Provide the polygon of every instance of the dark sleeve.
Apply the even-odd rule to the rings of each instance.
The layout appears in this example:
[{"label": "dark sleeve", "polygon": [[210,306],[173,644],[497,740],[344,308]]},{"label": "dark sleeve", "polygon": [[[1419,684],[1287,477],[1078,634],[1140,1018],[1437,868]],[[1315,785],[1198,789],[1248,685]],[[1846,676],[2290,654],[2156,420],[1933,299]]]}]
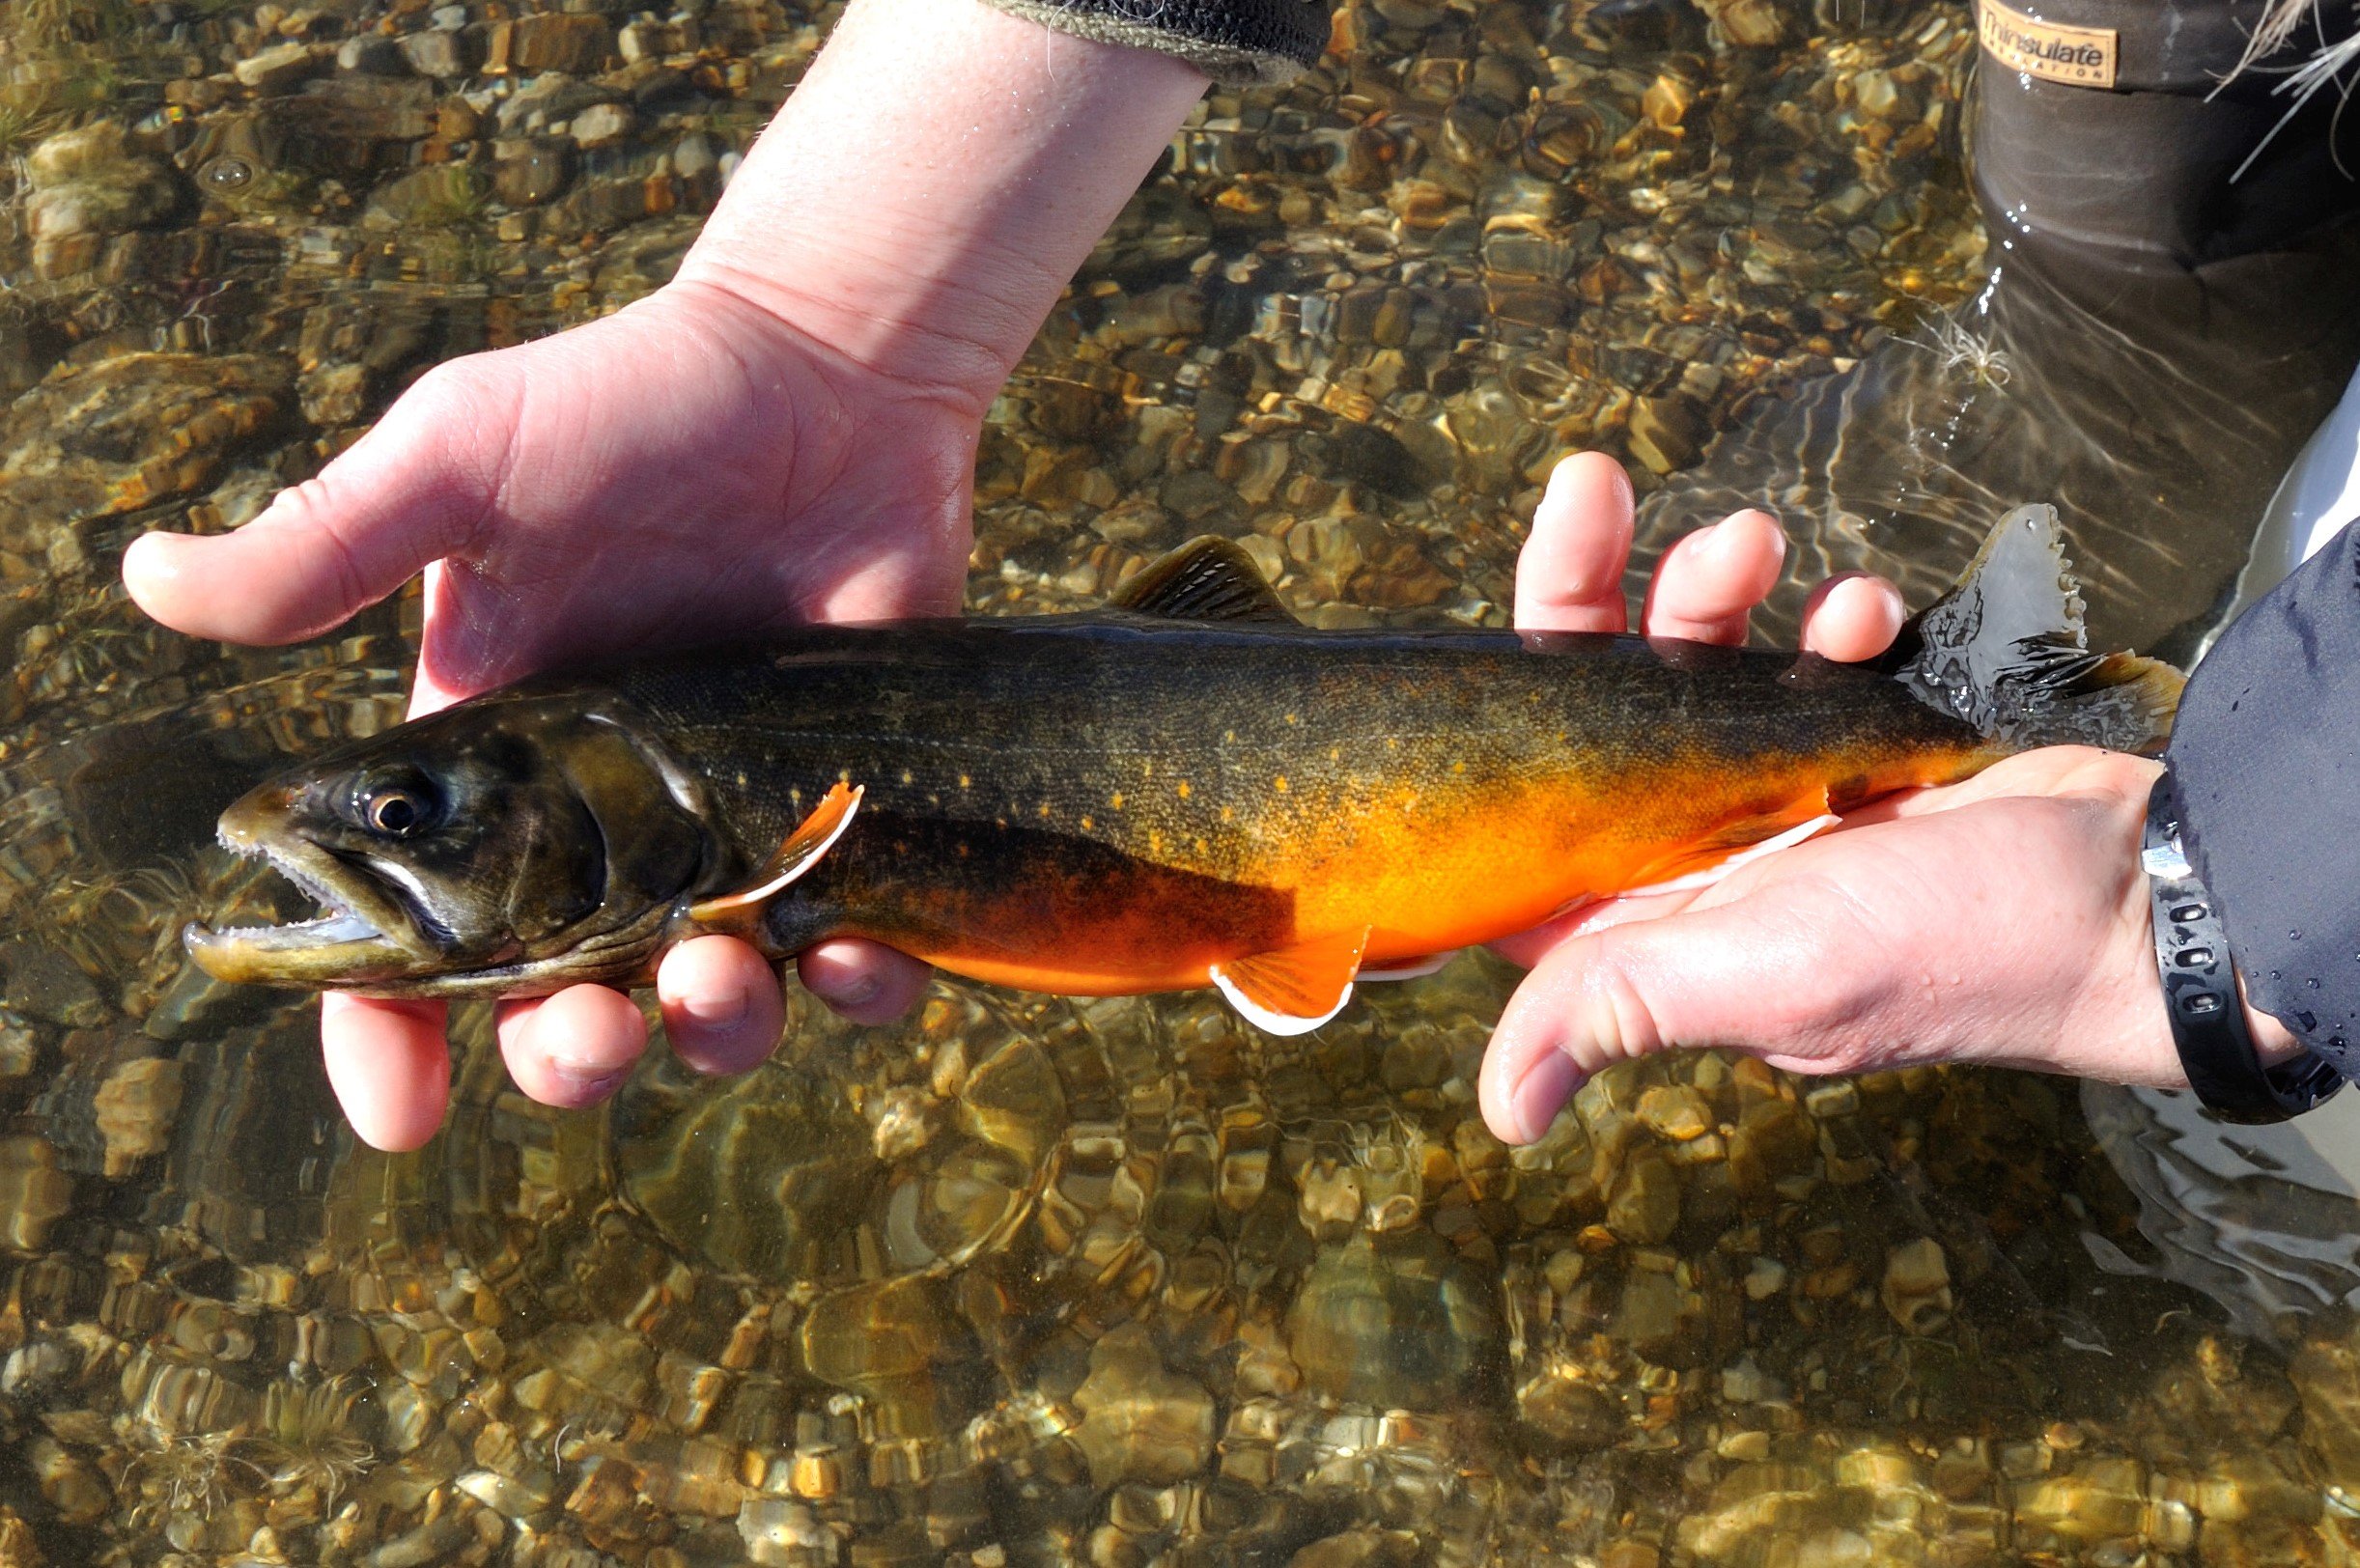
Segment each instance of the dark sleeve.
[{"label": "dark sleeve", "polygon": [[2228,629],[2187,683],[2168,752],[2183,812],[2183,844],[2191,864],[2214,896],[2252,1005],[2276,1017],[2349,1078],[2360,1078],[2360,536],[2349,526]]},{"label": "dark sleeve", "polygon": [[1142,47],[1186,59],[1223,83],[1285,82],[1315,62],[1328,45],[1331,16],[1325,0],[986,0],[996,8],[1068,33],[1098,41]]}]

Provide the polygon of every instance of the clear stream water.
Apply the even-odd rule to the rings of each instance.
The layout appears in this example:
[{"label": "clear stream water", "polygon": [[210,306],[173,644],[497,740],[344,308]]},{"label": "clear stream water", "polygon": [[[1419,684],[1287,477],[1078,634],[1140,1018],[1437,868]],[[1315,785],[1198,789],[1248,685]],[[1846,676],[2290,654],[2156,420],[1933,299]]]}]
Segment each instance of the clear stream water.
[{"label": "clear stream water", "polygon": [[[943,983],[907,1024],[856,1030],[802,1003],[774,1061],[739,1081],[697,1081],[658,1052],[609,1107],[561,1115],[509,1090],[478,1012],[463,1014],[454,1118],[425,1152],[389,1159],[354,1145],[323,1084],[304,1001],[210,984],[179,953],[185,918],[274,910],[292,895],[211,847],[213,813],[273,761],[395,722],[411,648],[405,602],[292,651],[203,647],[146,626],[113,584],[122,544],[144,528],[231,528],[341,448],[429,364],[586,320],[661,284],[747,143],[817,48],[826,15],[777,4],[263,6],[13,3],[0,24],[0,1563],[1272,1564],[1919,1565],[2344,1562],[2355,1545],[2344,1488],[2360,1481],[2360,1358],[2332,1246],[2305,1252],[2316,1289],[2189,1290],[2063,1081],[1966,1071],[1812,1083],[1708,1053],[1606,1075],[1533,1150],[1500,1147],[1473,1114],[1474,1068],[1512,974],[1481,957],[1367,997],[1306,1039],[1259,1037],[1207,996],[1079,1003]],[[1871,355],[1925,354],[1917,393],[2004,399],[1988,358],[1950,356],[1941,322],[1982,284],[1982,237],[1957,161],[1971,27],[1953,5],[1617,0],[1549,7],[1386,0],[1338,13],[1338,54],[1289,89],[1215,94],[1077,280],[995,411],[982,453],[970,604],[980,612],[1089,604],[1153,552],[1204,530],[1239,537],[1312,620],[1499,623],[1540,477],[1575,444],[1625,456],[1648,491],[1691,482],[1719,430],[1760,448]],[[2212,518],[2133,551],[2093,521],[2081,546],[2094,600],[2151,638],[2212,602],[2243,542]],[[1794,579],[1898,548],[1867,506],[1804,537]],[[2216,1237],[2291,1201],[2253,1187],[2214,1204]],[[1907,551],[1925,582],[1956,570],[1972,542],[1937,534]]]}]

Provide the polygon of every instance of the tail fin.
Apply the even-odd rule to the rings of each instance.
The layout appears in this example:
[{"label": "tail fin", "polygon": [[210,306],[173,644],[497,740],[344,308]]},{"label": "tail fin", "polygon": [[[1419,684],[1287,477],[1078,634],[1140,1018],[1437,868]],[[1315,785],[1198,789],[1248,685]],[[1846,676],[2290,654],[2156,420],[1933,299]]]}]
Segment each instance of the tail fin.
[{"label": "tail fin", "polygon": [[2183,680],[2171,665],[2126,653],[2093,654],[2088,650],[2081,599],[2065,559],[2057,512],[2047,505],[2026,505],[2008,514],[1994,529],[1954,588],[1907,625],[1890,656],[1896,674],[1923,699],[2017,750],[2061,743],[2081,743],[2132,752],[2158,752],[2167,741]]}]

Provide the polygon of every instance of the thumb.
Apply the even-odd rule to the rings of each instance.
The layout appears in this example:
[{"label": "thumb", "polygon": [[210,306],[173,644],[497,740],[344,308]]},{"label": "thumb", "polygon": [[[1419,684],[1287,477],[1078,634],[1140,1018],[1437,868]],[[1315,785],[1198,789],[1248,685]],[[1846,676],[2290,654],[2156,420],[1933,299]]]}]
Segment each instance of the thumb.
[{"label": "thumb", "polygon": [[1609,1066],[1672,1048],[1722,1047],[1790,1051],[1804,1039],[1851,1015],[1851,1002],[1797,921],[1765,922],[1734,903],[1583,934],[1559,944],[1539,961],[1512,996],[1490,1042],[1479,1073],[1478,1101],[1486,1124],[1503,1141],[1521,1145],[1538,1139],[1580,1085]]},{"label": "thumb", "polygon": [[152,618],[191,635],[245,644],[281,644],[320,635],[398,588],[430,562],[458,548],[475,532],[497,495],[508,428],[477,386],[447,365],[420,379],[368,434],[306,483],[281,492],[260,517],[227,535],[204,537],[155,532],[134,541],[124,556],[123,576],[130,596]]}]

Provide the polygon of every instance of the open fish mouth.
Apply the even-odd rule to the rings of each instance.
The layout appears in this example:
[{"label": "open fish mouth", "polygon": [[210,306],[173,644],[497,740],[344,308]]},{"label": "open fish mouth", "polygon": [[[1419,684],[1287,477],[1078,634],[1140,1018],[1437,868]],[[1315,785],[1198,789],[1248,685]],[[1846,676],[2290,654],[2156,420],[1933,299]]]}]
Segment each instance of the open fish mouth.
[{"label": "open fish mouth", "polygon": [[231,940],[259,949],[279,950],[384,937],[384,933],[372,921],[345,907],[338,895],[290,858],[263,848],[238,850],[243,858],[264,860],[320,905],[322,913],[308,919],[272,925],[229,927],[216,934],[198,924],[190,929],[204,932],[209,941]]},{"label": "open fish mouth", "polygon": [[208,973],[224,981],[314,986],[339,985],[418,973],[439,956],[401,902],[370,886],[356,871],[327,852],[303,842],[272,843],[262,837],[259,803],[249,797],[223,815],[219,836],[222,844],[242,858],[264,860],[321,906],[316,917],[283,924],[214,928],[193,921],[183,931],[183,943],[193,960]]}]

